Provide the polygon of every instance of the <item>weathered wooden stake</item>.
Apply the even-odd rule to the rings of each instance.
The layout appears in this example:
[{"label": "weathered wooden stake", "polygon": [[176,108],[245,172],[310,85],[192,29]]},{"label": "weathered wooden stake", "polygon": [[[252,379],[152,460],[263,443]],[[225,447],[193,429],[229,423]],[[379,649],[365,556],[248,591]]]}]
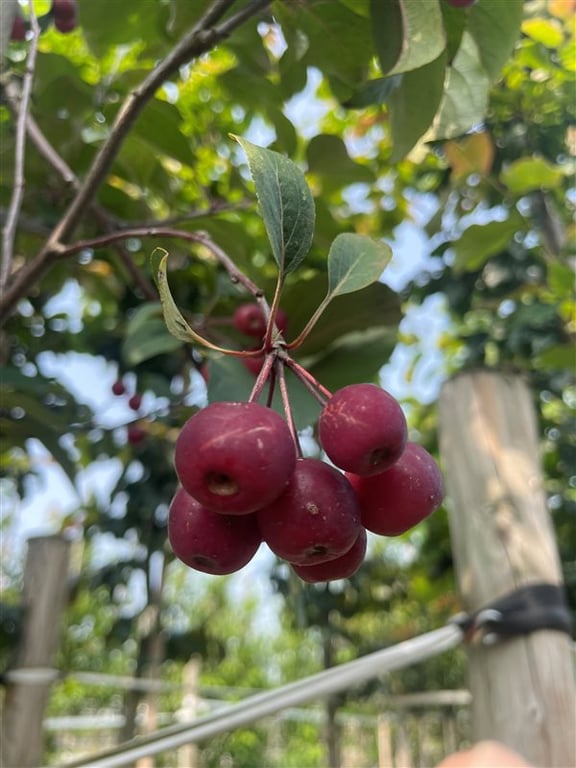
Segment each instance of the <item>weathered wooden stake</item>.
[{"label": "weathered wooden stake", "polygon": [[5,768],[34,768],[42,764],[43,740],[43,716],[51,685],[55,677],[50,675],[58,645],[63,614],[67,600],[69,587],[68,577],[69,543],[60,536],[32,537],[28,542],[28,549],[24,573],[22,601],[24,616],[20,644],[10,669],[26,671],[29,677],[26,681],[19,682],[16,676],[11,683],[9,675],[3,704],[2,723],[2,758],[0,764]]},{"label": "weathered wooden stake", "polygon": [[[535,583],[561,584],[562,576],[553,530],[543,491],[535,413],[530,392],[521,377],[485,372],[463,373],[444,385],[440,400],[440,445],[448,497],[452,544],[458,581],[465,609],[472,613],[520,587]],[[574,669],[569,636],[559,631],[539,630],[527,635],[501,641],[494,645],[476,644],[469,645],[469,670],[472,705],[473,738],[496,738],[525,756],[534,766],[564,768],[576,765]]]}]

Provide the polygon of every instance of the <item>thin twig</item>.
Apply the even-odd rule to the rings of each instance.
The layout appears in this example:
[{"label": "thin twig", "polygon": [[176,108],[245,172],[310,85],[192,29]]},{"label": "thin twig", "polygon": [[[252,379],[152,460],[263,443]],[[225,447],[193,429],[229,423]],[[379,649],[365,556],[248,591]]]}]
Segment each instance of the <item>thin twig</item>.
[{"label": "thin twig", "polygon": [[[73,171],[50,143],[32,116],[28,113],[26,127],[29,138],[39,153],[57,172],[64,182],[74,190],[80,189],[80,181]],[[139,287],[144,297],[152,301],[157,300],[157,293],[150,281],[146,279],[135,264],[131,255],[122,244],[118,243],[115,247],[121,263],[134,284]],[[90,207],[92,213],[99,224],[104,230],[111,232],[117,229],[114,219],[106,210],[94,201]],[[5,91],[6,101],[16,115],[18,100],[17,86],[13,80],[7,84]]]},{"label": "thin twig", "polygon": [[218,26],[212,26],[233,4],[234,0],[216,0],[193,28],[139,86],[130,93],[118,112],[108,138],[98,153],[81,187],[39,254],[19,270],[1,298],[0,305],[0,326],[5,323],[18,302],[58,259],[63,248],[62,244],[74,230],[105,179],[111,166],[132,126],[146,104],[164,82],[186,62],[209,51],[245,21],[270,5],[272,0],[253,0],[247,3],[242,10],[225,20]]},{"label": "thin twig", "polygon": [[228,272],[233,283],[241,284],[253,295],[257,298],[262,298],[262,290],[238,269],[230,257],[215,243],[209,237],[206,233],[192,232],[166,227],[153,227],[146,226],[112,232],[92,238],[80,240],[68,246],[60,245],[56,257],[59,260],[75,255],[83,250],[101,248],[131,238],[163,238],[180,239],[201,245],[209,249],[219,262]]},{"label": "thin twig", "polygon": [[33,1],[29,0],[30,22],[33,35],[29,48],[16,126],[14,169],[13,189],[5,225],[2,234],[2,257],[0,267],[0,291],[6,286],[11,272],[14,252],[14,246],[18,220],[23,200],[25,183],[24,169],[26,146],[26,122],[29,109],[35,70],[40,30],[35,13]]}]

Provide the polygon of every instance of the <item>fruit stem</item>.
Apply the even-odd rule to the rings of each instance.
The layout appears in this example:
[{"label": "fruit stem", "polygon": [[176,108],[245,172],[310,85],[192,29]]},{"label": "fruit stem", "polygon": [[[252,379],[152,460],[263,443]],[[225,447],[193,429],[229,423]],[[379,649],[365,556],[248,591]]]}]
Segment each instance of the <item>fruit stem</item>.
[{"label": "fruit stem", "polygon": [[281,292],[283,284],[282,276],[279,273],[272,302],[269,312],[266,316],[267,322],[266,332],[264,342],[264,349],[269,350],[272,346],[273,339],[275,335],[275,330],[278,333],[275,323],[276,316],[278,311]]},{"label": "fruit stem", "polygon": [[282,357],[283,362],[287,365],[306,387],[321,404],[325,405],[327,401],[333,394],[325,387],[308,371],[302,366],[286,354],[287,355]]},{"label": "fruit stem", "polygon": [[319,319],[331,299],[331,295],[329,293],[320,304],[304,328],[297,337],[293,341],[286,345],[287,349],[294,349],[300,346],[305,340]]},{"label": "fruit stem", "polygon": [[274,352],[266,354],[263,365],[258,375],[248,400],[248,402],[257,402],[262,394],[265,385],[270,375],[276,356],[277,355]]},{"label": "fruit stem", "polygon": [[272,407],[272,406],[277,378],[276,369],[276,365],[273,365],[270,372],[269,381],[269,386],[266,403],[266,407]]},{"label": "fruit stem", "polygon": [[293,439],[298,457],[302,459],[302,451],[292,412],[286,380],[285,369],[283,362],[284,361],[278,360],[276,367],[278,375],[280,391],[287,424]]}]

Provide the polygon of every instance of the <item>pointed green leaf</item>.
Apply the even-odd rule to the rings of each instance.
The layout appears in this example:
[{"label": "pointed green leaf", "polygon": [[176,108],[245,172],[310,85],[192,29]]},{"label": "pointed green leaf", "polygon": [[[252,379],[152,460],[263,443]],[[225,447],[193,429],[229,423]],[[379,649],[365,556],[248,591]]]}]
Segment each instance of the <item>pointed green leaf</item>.
[{"label": "pointed green leaf", "polygon": [[[417,69],[402,75],[398,87],[392,91],[389,100],[391,130],[393,141],[393,150],[390,162],[398,162],[411,150],[431,125],[443,98],[446,67],[446,52],[444,51],[437,59]],[[414,109],[414,104],[418,104],[418,109]]]},{"label": "pointed green leaf", "polygon": [[439,111],[436,116],[428,139],[441,139],[454,138],[463,134],[482,121],[486,113],[490,83],[489,78],[482,64],[477,44],[470,34],[465,32],[462,38],[462,43],[457,54],[448,70],[444,96]]},{"label": "pointed green leaf", "polygon": [[375,241],[365,236],[349,233],[344,233],[337,236],[333,242],[328,257],[328,296],[332,297],[361,290],[378,280],[390,260],[392,255],[390,247],[385,242]]},{"label": "pointed green leaf", "polygon": [[424,3],[420,0],[372,0],[371,7],[375,44],[383,74],[397,74],[417,69],[437,59],[446,46],[446,39],[439,0],[428,0]]},{"label": "pointed green leaf", "polygon": [[253,178],[260,207],[275,261],[278,265],[281,275],[294,271],[309,251],[313,237],[315,217],[314,201],[303,174],[293,162],[281,154],[257,146],[240,137],[234,136],[246,153],[250,170]]}]

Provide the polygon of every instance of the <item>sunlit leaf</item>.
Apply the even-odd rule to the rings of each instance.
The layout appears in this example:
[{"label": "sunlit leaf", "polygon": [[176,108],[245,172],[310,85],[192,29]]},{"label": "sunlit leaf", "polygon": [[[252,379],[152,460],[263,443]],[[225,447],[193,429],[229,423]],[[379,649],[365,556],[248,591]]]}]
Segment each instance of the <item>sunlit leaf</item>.
[{"label": "sunlit leaf", "polygon": [[342,233],[334,240],[328,256],[328,295],[332,297],[361,290],[379,279],[390,260],[392,255],[390,247],[382,241],[375,241],[367,237],[351,233]]},{"label": "sunlit leaf", "polygon": [[481,63],[478,47],[470,34],[464,33],[460,48],[449,70],[443,99],[429,138],[440,139],[452,138],[462,135],[483,120],[488,103],[489,79]]},{"label": "sunlit leaf", "polygon": [[508,165],[501,173],[501,180],[513,194],[521,195],[536,189],[554,189],[560,185],[563,177],[562,170],[543,158],[522,158]]},{"label": "sunlit leaf", "polygon": [[549,48],[556,48],[560,46],[564,39],[564,35],[562,27],[558,21],[538,18],[524,20],[521,27],[523,33],[532,39],[540,43]]},{"label": "sunlit leaf", "polygon": [[234,137],[246,152],[264,222],[275,260],[282,275],[294,271],[309,251],[314,231],[315,213],[313,198],[302,172],[290,159],[276,152],[259,147],[240,137]]}]

